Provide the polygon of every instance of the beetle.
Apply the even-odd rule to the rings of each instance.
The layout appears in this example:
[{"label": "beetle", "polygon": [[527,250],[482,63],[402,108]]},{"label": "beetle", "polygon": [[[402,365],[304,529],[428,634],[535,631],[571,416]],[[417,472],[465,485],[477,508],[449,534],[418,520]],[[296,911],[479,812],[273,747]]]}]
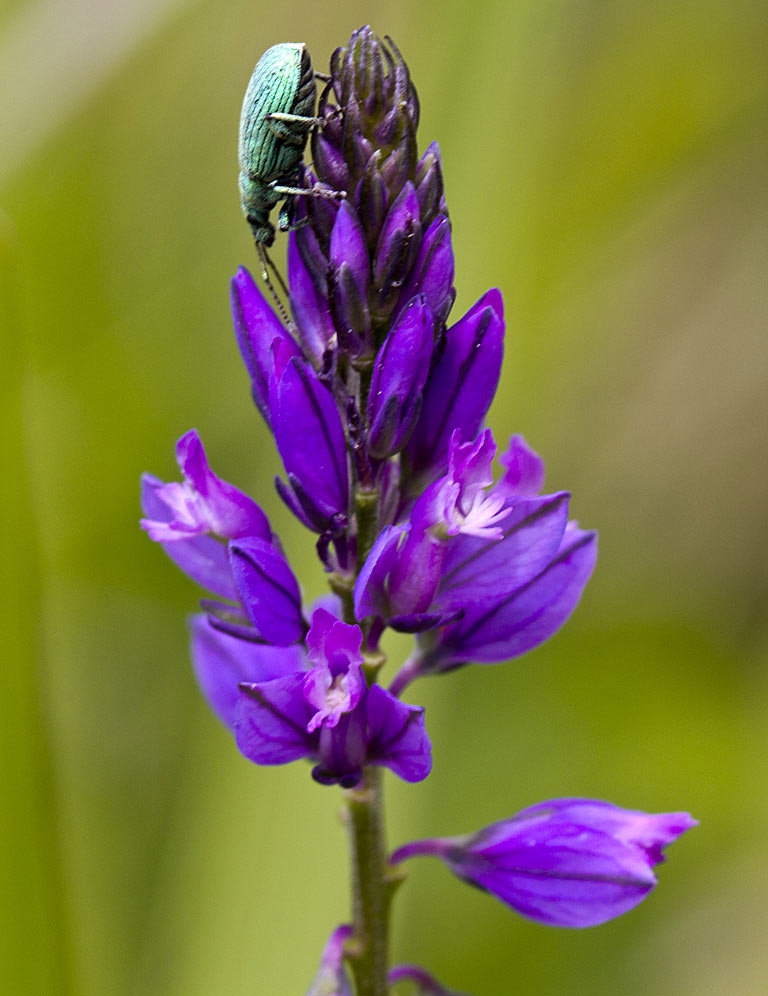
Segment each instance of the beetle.
[{"label": "beetle", "polygon": [[[257,62],[244,97],[240,121],[239,142],[240,189],[243,209],[258,248],[272,246],[276,230],[268,217],[279,201],[293,194],[309,192],[295,188],[298,172],[310,131],[321,122],[314,115],[317,90],[310,56],[305,43],[279,43],[269,48]],[[279,223],[281,230],[289,229],[288,212],[283,205]]]}]

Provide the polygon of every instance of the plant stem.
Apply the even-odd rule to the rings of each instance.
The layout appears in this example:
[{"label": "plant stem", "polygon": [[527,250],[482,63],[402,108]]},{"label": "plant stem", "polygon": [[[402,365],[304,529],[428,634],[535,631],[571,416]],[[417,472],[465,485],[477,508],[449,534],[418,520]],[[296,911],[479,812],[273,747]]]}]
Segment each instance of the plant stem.
[{"label": "plant stem", "polygon": [[389,906],[398,878],[388,873],[383,821],[382,776],[380,768],[368,767],[359,786],[345,792],[352,857],[352,898],[354,935],[348,947],[350,965],[354,975],[357,996],[387,996]]}]

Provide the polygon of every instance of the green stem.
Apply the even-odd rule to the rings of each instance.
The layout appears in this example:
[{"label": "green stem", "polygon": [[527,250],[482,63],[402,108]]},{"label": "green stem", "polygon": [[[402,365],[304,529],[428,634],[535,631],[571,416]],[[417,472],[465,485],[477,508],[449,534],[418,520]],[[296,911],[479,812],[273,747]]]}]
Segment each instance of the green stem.
[{"label": "green stem", "polygon": [[356,986],[357,996],[387,996],[389,910],[392,894],[399,879],[388,871],[383,819],[382,778],[380,768],[367,767],[360,786],[345,792],[352,857],[352,889],[354,933],[347,950]]}]

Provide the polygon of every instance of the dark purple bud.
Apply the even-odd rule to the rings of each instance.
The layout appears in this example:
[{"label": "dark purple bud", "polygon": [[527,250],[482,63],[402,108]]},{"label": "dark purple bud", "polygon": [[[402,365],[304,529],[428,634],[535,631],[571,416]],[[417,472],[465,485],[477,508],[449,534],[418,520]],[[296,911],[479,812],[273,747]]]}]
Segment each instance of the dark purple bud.
[{"label": "dark purple bud", "polygon": [[410,436],[419,413],[423,388],[428,374],[434,336],[434,320],[423,294],[411,300],[399,314],[395,324],[377,355],[372,378],[367,409],[368,429],[368,448],[373,457],[383,459],[401,450]]},{"label": "dark purple bud", "polygon": [[370,275],[370,264],[366,241],[361,224],[354,207],[347,200],[340,203],[331,234],[329,262],[332,268],[339,269],[344,263],[354,278],[359,290],[360,297],[366,300]]},{"label": "dark purple bud", "polygon": [[298,583],[283,554],[270,543],[262,539],[250,538],[230,542],[229,547],[230,563],[240,598],[250,620],[267,642],[280,646],[288,646],[300,640],[304,631],[304,624],[301,608],[301,597]]},{"label": "dark purple bud", "polygon": [[338,267],[329,272],[329,305],[337,333],[340,349],[352,355],[357,355],[368,350],[372,336],[370,314],[366,295],[362,294],[358,281],[351,267],[343,261]]},{"label": "dark purple bud", "polygon": [[401,189],[405,182],[413,177],[416,168],[417,154],[416,135],[410,118],[401,114],[399,118],[400,129],[394,140],[394,146],[381,165],[381,172],[391,196],[395,196]]},{"label": "dark purple bud", "polygon": [[444,190],[440,152],[438,142],[432,142],[421,158],[417,167],[415,181],[416,192],[420,207],[421,218],[423,226],[429,226],[440,210]]},{"label": "dark purple bud", "polygon": [[241,267],[231,282],[231,301],[235,332],[243,360],[251,378],[253,399],[264,418],[270,425],[269,400],[269,383],[273,370],[272,349],[274,341],[283,342],[293,355],[301,355],[298,347],[266,301],[247,270]]},{"label": "dark purple bud", "polygon": [[373,273],[374,284],[378,290],[377,310],[387,314],[394,305],[415,258],[421,233],[418,202],[413,184],[407,182],[389,210],[379,238],[374,260]]},{"label": "dark purple bud", "polygon": [[368,246],[372,250],[376,243],[386,214],[388,203],[387,188],[379,169],[379,165],[381,158],[381,153],[378,149],[370,158],[355,193],[355,206],[365,232]]},{"label": "dark purple bud", "polygon": [[205,615],[200,614],[190,617],[191,654],[195,676],[209,706],[222,722],[234,731],[234,711],[238,696],[239,682],[258,682],[272,680],[301,670],[304,665],[304,655],[300,646],[279,647],[243,641],[214,629]]},{"label": "dark purple bud", "polygon": [[[330,228],[326,234],[325,245],[321,246],[318,235],[308,223],[293,233],[303,264],[319,293],[326,297],[328,293],[326,277],[328,269],[328,249],[330,241]],[[306,205],[302,205],[300,217],[308,218]],[[310,198],[296,198],[295,201],[306,201]]]},{"label": "dark purple bud", "polygon": [[352,182],[350,171],[341,149],[337,143],[332,140],[332,127],[326,135],[326,126],[315,128],[312,134],[312,155],[313,165],[319,179],[324,183],[338,190],[348,190]]},{"label": "dark purple bud", "polygon": [[658,883],[652,868],[664,860],[663,849],[698,822],[685,812],[653,814],[623,809],[602,801],[586,799],[556,799],[527,808],[516,815],[466,837],[434,839],[407,844],[396,851],[390,859],[393,864],[417,855],[439,857],[458,877],[491,894],[525,917],[548,925],[577,928],[596,926],[623,914],[638,905]]},{"label": "dark purple bud", "polygon": [[495,289],[486,293],[460,321],[446,331],[444,353],[432,370],[426,384],[421,414],[405,452],[409,492],[416,493],[427,483],[446,471],[451,435],[458,428],[465,439],[472,439],[477,434],[493,397],[499,379],[503,349],[504,322],[502,295]]},{"label": "dark purple bud", "polygon": [[275,438],[288,477],[295,493],[297,484],[311,498],[327,526],[338,515],[347,516],[349,497],[346,444],[342,422],[332,394],[318,379],[313,370],[294,357],[288,365],[281,379],[277,393],[276,412],[273,419]]},{"label": "dark purple bud", "polygon": [[320,285],[306,266],[298,244],[296,231],[289,234],[288,253],[288,271],[291,309],[300,334],[301,342],[305,354],[313,360],[316,366],[320,365],[335,332],[327,302],[327,287],[324,280]]},{"label": "dark purple bud", "polygon": [[450,223],[445,215],[439,215],[432,223],[422,238],[418,254],[401,296],[401,302],[407,302],[417,290],[425,295],[437,321],[441,323],[445,322],[452,306],[454,298],[453,284],[454,274],[454,257],[452,247]]}]

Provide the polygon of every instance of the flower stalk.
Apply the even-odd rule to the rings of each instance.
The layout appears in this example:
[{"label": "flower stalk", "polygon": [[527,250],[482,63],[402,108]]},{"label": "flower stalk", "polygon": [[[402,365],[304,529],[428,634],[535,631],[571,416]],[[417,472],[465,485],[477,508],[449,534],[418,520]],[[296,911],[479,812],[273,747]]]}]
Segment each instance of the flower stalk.
[{"label": "flower stalk", "polygon": [[388,868],[383,817],[383,795],[381,773],[373,768],[367,768],[360,786],[345,792],[346,811],[351,851],[353,931],[352,937],[347,946],[348,957],[355,981],[357,996],[387,996],[389,925],[391,899],[401,877]]}]

